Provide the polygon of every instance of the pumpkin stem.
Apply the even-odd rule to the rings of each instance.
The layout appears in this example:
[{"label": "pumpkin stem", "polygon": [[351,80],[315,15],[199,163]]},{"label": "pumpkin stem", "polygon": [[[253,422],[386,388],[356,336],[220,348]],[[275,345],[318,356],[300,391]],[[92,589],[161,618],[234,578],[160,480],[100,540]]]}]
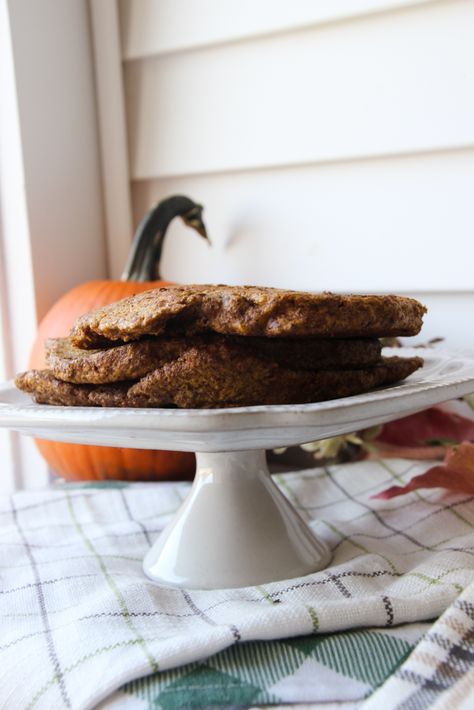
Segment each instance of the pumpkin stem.
[{"label": "pumpkin stem", "polygon": [[202,218],[203,207],[184,196],[178,195],[167,198],[156,205],[142,220],[135,233],[131,249],[125,269],[120,279],[126,281],[130,280],[140,282],[160,279],[159,266],[165,235],[170,222],[177,216],[181,217],[185,224],[198,232],[204,239],[209,240]]}]

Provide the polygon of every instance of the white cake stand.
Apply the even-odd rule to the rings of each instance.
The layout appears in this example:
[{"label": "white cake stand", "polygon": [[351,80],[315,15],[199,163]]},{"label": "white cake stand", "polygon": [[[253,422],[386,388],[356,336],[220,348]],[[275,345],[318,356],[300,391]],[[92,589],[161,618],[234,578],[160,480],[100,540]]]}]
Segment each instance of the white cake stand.
[{"label": "white cake stand", "polygon": [[[307,405],[264,406],[214,410],[140,409],[63,407],[37,405],[10,383],[0,386],[0,426],[50,440],[138,448],[197,451],[197,471],[191,491],[174,518],[145,557],[144,572],[154,582],[173,586],[207,589],[253,585],[304,575],[324,568],[330,563],[330,554],[324,543],[318,539],[274,483],[266,466],[265,449],[293,445],[351,432],[419,411],[431,405],[474,392],[474,356],[452,352],[427,350],[420,352],[426,358],[424,367],[401,384],[362,395]],[[420,354],[419,350],[405,349],[403,355]]]}]

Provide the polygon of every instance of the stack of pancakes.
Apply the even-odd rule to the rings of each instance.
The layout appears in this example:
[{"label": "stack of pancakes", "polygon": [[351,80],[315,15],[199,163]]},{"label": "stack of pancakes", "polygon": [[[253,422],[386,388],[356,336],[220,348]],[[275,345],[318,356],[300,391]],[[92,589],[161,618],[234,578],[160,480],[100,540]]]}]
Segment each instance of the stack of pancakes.
[{"label": "stack of pancakes", "polygon": [[206,408],[314,402],[357,394],[404,379],[422,365],[422,358],[382,357],[379,337],[415,335],[420,330],[425,307],[414,299],[396,296],[347,296],[328,293],[316,294],[250,286],[170,286],[141,293],[84,315],[76,321],[68,338],[49,339],[46,343],[48,369],[23,373],[16,378],[16,386],[31,394],[38,403],[81,406]]}]

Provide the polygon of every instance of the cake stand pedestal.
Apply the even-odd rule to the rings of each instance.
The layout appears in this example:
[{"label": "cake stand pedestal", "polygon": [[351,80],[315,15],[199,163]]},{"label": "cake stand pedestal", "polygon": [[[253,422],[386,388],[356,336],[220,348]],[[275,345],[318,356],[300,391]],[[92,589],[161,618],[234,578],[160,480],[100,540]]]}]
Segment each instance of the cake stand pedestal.
[{"label": "cake stand pedestal", "polygon": [[[330,563],[330,554],[271,479],[266,464],[264,450],[317,440],[359,430],[417,412],[430,406],[474,392],[474,355],[442,350],[423,350],[424,367],[398,385],[347,398],[303,405],[281,405],[212,410],[145,409],[61,407],[35,404],[11,383],[0,384],[0,426],[46,439],[86,444],[200,452],[197,456],[198,470],[190,492],[176,516],[145,557],[144,572],[156,583],[189,588],[226,588],[259,584],[304,575],[324,568]],[[398,349],[391,354],[419,355],[420,350]]]},{"label": "cake stand pedestal", "polygon": [[322,569],[329,564],[330,554],[325,544],[317,538],[273,481],[268,470],[264,450],[230,452],[198,453],[196,475],[190,492],[177,514],[145,557],[143,568],[147,576],[155,581],[185,587],[212,588],[254,585],[284,578],[298,577]]}]

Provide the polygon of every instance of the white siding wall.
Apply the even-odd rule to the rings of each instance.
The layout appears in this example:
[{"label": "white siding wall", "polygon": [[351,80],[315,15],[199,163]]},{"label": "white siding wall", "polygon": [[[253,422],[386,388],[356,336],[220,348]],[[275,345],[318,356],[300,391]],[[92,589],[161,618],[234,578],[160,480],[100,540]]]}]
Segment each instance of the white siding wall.
[{"label": "white siding wall", "polygon": [[432,308],[422,338],[447,335],[449,344],[474,347],[474,328],[470,328],[474,303],[474,1],[466,0],[410,2],[383,0],[247,0],[119,0],[123,66],[134,223],[158,199],[178,191],[204,203],[213,249],[187,233],[180,224],[174,225],[164,254],[163,275],[176,281],[255,283],[316,290],[408,293],[420,296]]},{"label": "white siding wall", "polygon": [[[95,93],[88,0],[43,0],[37,3],[26,0],[0,0],[0,381],[13,377],[15,373],[25,369],[39,320],[62,294],[78,283],[107,275]],[[0,490],[24,486],[39,486],[49,481],[46,466],[31,438],[1,431],[0,436]]]}]

